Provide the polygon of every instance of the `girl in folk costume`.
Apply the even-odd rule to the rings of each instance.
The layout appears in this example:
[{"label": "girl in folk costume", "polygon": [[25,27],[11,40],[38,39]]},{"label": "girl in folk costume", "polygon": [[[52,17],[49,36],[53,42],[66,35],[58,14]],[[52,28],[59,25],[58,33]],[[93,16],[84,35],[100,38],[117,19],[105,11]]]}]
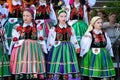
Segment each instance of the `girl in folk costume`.
[{"label": "girl in folk costume", "polygon": [[11,76],[9,65],[9,58],[7,52],[8,54],[9,47],[8,46],[6,34],[4,29],[1,23],[4,15],[3,11],[5,10],[3,10],[1,13],[2,8],[0,8],[0,80],[4,77],[5,80],[8,76],[8,79],[10,75]]},{"label": "girl in folk costume", "polygon": [[77,39],[80,46],[80,42],[82,37],[86,31],[88,27],[88,13],[90,10],[90,8],[88,4],[86,4],[88,3],[84,1],[86,0],[74,0],[73,4],[69,5],[71,6],[70,19],[69,23],[71,24],[74,30],[77,37]]},{"label": "girl in folk costume", "polygon": [[[102,22],[103,23],[101,18],[97,16],[96,16],[92,18],[90,25],[87,32],[86,33],[83,37],[81,41],[81,52],[80,56],[82,57],[81,66],[81,74],[82,76],[86,76],[92,78],[94,79],[92,80],[100,80],[100,78],[109,77],[115,76],[115,71],[111,57],[113,57],[113,53],[111,44],[110,40],[105,31],[101,30],[102,26]],[[83,79],[86,80],[90,80],[88,79]]]},{"label": "girl in folk costume", "polygon": [[46,71],[45,66],[44,53],[47,53],[47,51],[43,35],[43,27],[42,27],[38,24],[37,26],[33,21],[33,17],[34,13],[32,9],[29,8],[27,9],[23,12],[23,21],[22,25],[17,24],[16,26],[15,24],[15,28],[12,31],[12,39],[14,43],[14,45],[12,51],[10,63],[10,66],[12,74],[15,75],[21,76],[22,75],[26,77],[26,78],[22,77],[25,79],[29,79],[33,77],[32,76],[36,78],[39,77],[40,79],[44,79],[45,77],[45,73]]},{"label": "girl in folk costume", "polygon": [[22,1],[20,0],[7,0],[8,4],[9,15],[8,16],[8,20],[5,25],[5,30],[8,38],[9,38],[8,42],[10,47],[11,41],[12,37],[11,39],[12,35],[12,30],[14,25],[18,22],[20,23],[22,20]]},{"label": "girl in folk costume", "polygon": [[58,25],[56,27],[52,27],[50,30],[49,37],[48,35],[47,45],[49,53],[47,57],[48,57],[47,64],[47,72],[49,76],[49,79],[53,78],[53,80],[61,80],[59,79],[66,80],[70,80],[76,78],[74,79],[80,80],[78,63],[77,59],[76,52],[79,53],[80,51],[80,49],[74,33],[74,31],[71,26],[70,26],[66,23],[67,19],[67,12],[64,10],[59,10],[58,13]]},{"label": "girl in folk costume", "polygon": [[[83,17],[84,17],[83,5],[80,2],[79,0],[74,0],[74,4],[71,5],[70,22],[69,23],[71,23],[72,26],[75,32],[76,35],[77,37],[78,42],[80,46],[80,41],[82,37],[86,31],[88,27],[87,24],[83,21]],[[73,22],[74,22],[74,23]],[[73,24],[72,23],[73,23]]]},{"label": "girl in folk costume", "polygon": [[36,18],[36,23],[40,23],[43,28],[44,31],[43,32],[46,38],[47,37],[48,37],[49,30],[52,25],[56,25],[57,22],[55,21],[57,21],[56,18],[56,17],[52,4],[48,4],[46,0],[39,0],[38,3],[38,5],[36,7],[36,16],[35,20]]}]

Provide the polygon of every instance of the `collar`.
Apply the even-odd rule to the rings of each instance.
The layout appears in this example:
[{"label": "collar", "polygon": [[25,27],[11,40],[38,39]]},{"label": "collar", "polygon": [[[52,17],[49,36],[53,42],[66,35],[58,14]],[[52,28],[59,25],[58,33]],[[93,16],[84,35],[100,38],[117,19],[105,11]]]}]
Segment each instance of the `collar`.
[{"label": "collar", "polygon": [[76,9],[77,8],[80,6],[80,3],[77,3],[77,5],[74,1],[74,5]]},{"label": "collar", "polygon": [[46,7],[46,0],[44,3],[40,2],[39,3],[40,6],[44,6],[45,5]]},{"label": "collar", "polygon": [[23,27],[27,27],[28,25],[32,27],[33,27],[33,23],[32,22],[29,24],[23,23]]},{"label": "collar", "polygon": [[66,28],[68,26],[66,24],[64,25],[59,24],[59,27],[62,28]]},{"label": "collar", "polygon": [[13,0],[12,1],[12,3],[15,7],[17,5],[21,5],[21,0],[18,0],[17,2]]},{"label": "collar", "polygon": [[93,32],[96,34],[102,34],[102,30],[100,30],[98,31],[94,29]]}]

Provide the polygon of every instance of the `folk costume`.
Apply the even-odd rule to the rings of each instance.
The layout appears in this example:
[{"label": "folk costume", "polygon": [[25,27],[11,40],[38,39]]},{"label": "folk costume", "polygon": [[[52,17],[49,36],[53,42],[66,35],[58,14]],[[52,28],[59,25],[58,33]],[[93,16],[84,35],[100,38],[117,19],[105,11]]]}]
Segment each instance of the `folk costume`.
[{"label": "folk costume", "polygon": [[[80,73],[78,65],[77,56],[76,50],[79,51],[79,49],[80,49],[77,41],[76,38],[73,28],[66,23],[65,19],[63,20],[61,20],[65,22],[63,26],[63,24],[61,25],[59,20],[59,24],[55,27],[52,27],[50,30],[50,31],[47,41],[47,47],[49,52],[47,58],[48,58],[47,61],[47,71],[48,75],[52,75],[52,78],[55,80],[63,79],[67,80],[68,78],[68,80],[75,79],[80,80],[79,71]],[[67,14],[68,13],[63,10],[59,10],[57,15],[63,14],[61,15],[62,16],[66,14],[64,14],[61,13],[65,12]],[[66,20],[67,20],[67,16],[66,16]],[[58,17],[60,18],[62,17],[60,17]]]},{"label": "folk costume", "polygon": [[48,37],[49,30],[52,26],[57,24],[56,16],[53,8],[52,4],[48,4],[46,1],[43,3],[39,1],[39,3],[36,7],[36,15],[35,20],[36,18],[36,23],[40,23],[43,28],[43,33],[46,38]]},{"label": "folk costume", "polygon": [[81,75],[83,76],[94,77],[99,78],[110,77],[115,76],[115,71],[113,63],[111,57],[115,56],[113,54],[111,43],[110,40],[105,31],[101,30],[97,31],[98,30],[93,29],[93,24],[94,24],[96,20],[100,19],[100,17],[94,17],[91,21],[90,27],[89,28],[87,32],[83,37],[81,41],[81,52],[80,56],[82,57],[81,66]]}]

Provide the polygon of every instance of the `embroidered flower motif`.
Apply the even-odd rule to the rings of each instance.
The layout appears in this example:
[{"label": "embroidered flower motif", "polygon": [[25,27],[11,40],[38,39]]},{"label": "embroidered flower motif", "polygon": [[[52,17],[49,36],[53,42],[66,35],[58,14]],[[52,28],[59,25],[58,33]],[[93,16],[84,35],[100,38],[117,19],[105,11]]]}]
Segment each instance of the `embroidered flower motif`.
[{"label": "embroidered flower motif", "polygon": [[42,21],[38,20],[37,23],[40,23]]},{"label": "embroidered flower motif", "polygon": [[55,44],[58,44],[60,42],[56,41]]},{"label": "embroidered flower motif", "polygon": [[36,33],[36,28],[32,28],[32,32],[35,33]]},{"label": "embroidered flower motif", "polygon": [[68,27],[63,29],[63,28],[58,27],[54,29],[56,30],[55,31],[62,34],[66,34],[67,32],[71,34],[69,35],[72,35],[71,28]]},{"label": "embroidered flower motif", "polygon": [[15,37],[14,36],[13,41],[18,41],[18,39],[19,38]]},{"label": "embroidered flower motif", "polygon": [[32,29],[31,25],[30,27],[25,27],[25,31],[26,33],[30,33]]},{"label": "embroidered flower motif", "polygon": [[95,51],[96,54],[98,51],[97,47],[94,51]]},{"label": "embroidered flower motif", "polygon": [[22,26],[18,26],[16,29],[18,33],[18,31],[22,32]]},{"label": "embroidered flower motif", "polygon": [[41,35],[39,38],[42,42],[44,39]]},{"label": "embroidered flower motif", "polygon": [[103,34],[95,34],[93,31],[93,37],[95,38],[95,42],[105,42],[105,38]]},{"label": "embroidered flower motif", "polygon": [[41,25],[38,27],[38,30],[42,30],[43,29]]},{"label": "embroidered flower motif", "polygon": [[14,22],[14,19],[11,19],[11,22]]}]

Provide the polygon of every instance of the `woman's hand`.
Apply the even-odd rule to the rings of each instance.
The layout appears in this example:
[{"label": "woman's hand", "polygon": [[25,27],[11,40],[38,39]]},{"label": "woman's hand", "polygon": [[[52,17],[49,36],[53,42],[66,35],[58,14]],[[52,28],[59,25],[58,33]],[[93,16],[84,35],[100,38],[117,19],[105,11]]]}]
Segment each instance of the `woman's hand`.
[{"label": "woman's hand", "polygon": [[80,53],[80,48],[76,49],[76,51],[79,55]]}]

